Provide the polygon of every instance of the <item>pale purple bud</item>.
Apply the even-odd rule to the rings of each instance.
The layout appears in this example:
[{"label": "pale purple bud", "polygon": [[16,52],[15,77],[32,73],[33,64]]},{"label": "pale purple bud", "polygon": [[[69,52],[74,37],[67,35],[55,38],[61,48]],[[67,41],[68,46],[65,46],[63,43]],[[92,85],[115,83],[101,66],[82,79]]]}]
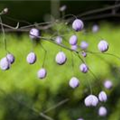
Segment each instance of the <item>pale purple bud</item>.
[{"label": "pale purple bud", "polygon": [[66,10],[67,6],[66,5],[62,5],[64,6],[61,6],[59,10],[62,12]]},{"label": "pale purple bud", "polygon": [[83,57],[86,57],[87,55],[88,54],[84,51],[81,52],[83,53],[81,53]]},{"label": "pale purple bud", "polygon": [[0,64],[0,68],[3,70],[8,70],[10,67],[10,63],[6,57],[5,57],[1,59]]},{"label": "pale purple bud", "polygon": [[40,31],[38,29],[34,28],[32,28],[29,33],[30,38],[33,39],[39,39],[40,35]]},{"label": "pale purple bud", "polygon": [[75,51],[75,49],[76,51],[78,47],[77,46],[77,45],[73,45],[72,44],[71,49]]},{"label": "pale purple bud", "polygon": [[86,73],[87,73],[89,69],[88,68],[86,64],[82,63],[79,67],[81,72]]},{"label": "pale purple bud", "polygon": [[8,62],[9,60],[10,64],[13,64],[15,60],[15,56],[14,58],[13,54],[9,53],[8,55],[7,53],[7,57],[6,55]]},{"label": "pale purple bud", "polygon": [[38,72],[37,75],[39,79],[42,79],[46,77],[47,73],[46,69],[45,68],[41,68]]},{"label": "pale purple bud", "polygon": [[105,107],[101,106],[98,111],[99,116],[106,116],[107,114],[107,109]]},{"label": "pale purple bud", "polygon": [[76,45],[77,43],[77,36],[76,35],[72,35],[69,40],[69,44],[72,45]]},{"label": "pale purple bud", "polygon": [[99,48],[100,52],[106,52],[107,51],[109,47],[108,43],[104,40],[101,40],[98,45],[98,50]]},{"label": "pale purple bud", "polygon": [[57,54],[55,58],[55,61],[60,65],[61,65],[65,63],[67,59],[65,53],[64,52],[61,52],[57,53]]},{"label": "pale purple bud", "polygon": [[76,120],[85,120],[83,118],[79,118]]},{"label": "pale purple bud", "polygon": [[110,80],[106,80],[104,83],[104,87],[107,89],[111,89],[113,85],[113,84]]},{"label": "pale purple bud", "polygon": [[93,33],[95,33],[99,31],[99,26],[97,25],[93,25],[92,30]]},{"label": "pale purple bud", "polygon": [[92,106],[97,106],[98,102],[98,98],[94,95],[90,95],[86,97],[84,101],[84,102],[87,107]]},{"label": "pale purple bud", "polygon": [[55,41],[57,44],[61,44],[62,42],[62,37],[58,36],[57,36],[55,40]]},{"label": "pale purple bud", "polygon": [[75,88],[77,88],[78,87],[80,83],[78,79],[76,77],[72,77],[69,82],[69,86],[74,89]]},{"label": "pale purple bud", "polygon": [[36,61],[36,54],[34,52],[30,52],[27,56],[27,58],[26,59],[29,64],[34,64]]},{"label": "pale purple bud", "polygon": [[81,41],[80,47],[82,47],[80,48],[84,50],[88,48],[88,43],[85,41]]},{"label": "pale purple bud", "polygon": [[101,91],[98,96],[99,100],[102,102],[106,102],[107,100],[107,96],[105,92],[103,91]]},{"label": "pale purple bud", "polygon": [[72,28],[76,31],[80,31],[84,28],[84,24],[82,20],[78,19],[75,19],[72,24]]}]

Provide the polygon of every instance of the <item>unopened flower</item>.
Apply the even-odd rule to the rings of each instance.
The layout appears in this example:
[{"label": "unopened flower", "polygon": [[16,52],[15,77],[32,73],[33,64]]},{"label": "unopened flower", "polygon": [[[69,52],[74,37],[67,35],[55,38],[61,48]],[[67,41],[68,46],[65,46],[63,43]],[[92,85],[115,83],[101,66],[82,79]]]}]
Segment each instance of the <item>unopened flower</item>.
[{"label": "unopened flower", "polygon": [[89,70],[87,65],[83,63],[79,66],[81,72],[85,73],[89,72],[87,71]]},{"label": "unopened flower", "polygon": [[88,48],[88,43],[85,41],[81,41],[80,45],[81,49],[85,50],[86,49]]},{"label": "unopened flower", "polygon": [[67,6],[66,5],[62,5],[64,6],[61,6],[59,10],[62,12],[66,10]]},{"label": "unopened flower", "polygon": [[74,88],[78,87],[80,82],[79,81],[76,77],[72,77],[69,82],[70,87],[73,88]]},{"label": "unopened flower", "polygon": [[101,106],[98,111],[99,116],[106,116],[107,114],[107,109],[105,107]]},{"label": "unopened flower", "polygon": [[76,120],[85,120],[83,118],[79,118]]},{"label": "unopened flower", "polygon": [[30,38],[33,39],[39,39],[40,35],[40,31],[38,29],[34,28],[32,28],[29,33]]},{"label": "unopened flower", "polygon": [[103,91],[101,91],[98,96],[99,100],[102,102],[106,102],[107,100],[107,96],[105,92]]},{"label": "unopened flower", "polygon": [[57,36],[55,40],[55,41],[57,44],[61,44],[62,42],[62,37],[58,36]]},{"label": "unopened flower", "polygon": [[10,68],[10,64],[9,60],[5,57],[1,59],[0,64],[0,68],[3,70],[8,70]]},{"label": "unopened flower", "polygon": [[109,47],[108,43],[104,40],[101,40],[98,45],[98,50],[99,48],[100,52],[106,52],[107,51]]},{"label": "unopened flower", "polygon": [[47,72],[45,68],[41,68],[37,73],[38,78],[41,79],[45,78],[47,74]]},{"label": "unopened flower", "polygon": [[106,80],[104,83],[104,87],[107,89],[111,89],[113,85],[113,84],[110,80]]},{"label": "unopened flower", "polygon": [[93,25],[92,30],[93,33],[95,33],[99,31],[99,26],[97,25]]},{"label": "unopened flower", "polygon": [[78,47],[77,46],[77,45],[73,45],[72,44],[71,49],[75,51],[75,49],[76,51]]},{"label": "unopened flower", "polygon": [[15,58],[13,54],[10,53],[6,55],[7,60],[11,63],[9,64],[13,64],[15,60]]},{"label": "unopened flower", "polygon": [[76,35],[72,35],[69,40],[69,44],[72,45],[76,45],[77,43],[77,36]]},{"label": "unopened flower", "polygon": [[97,106],[98,102],[98,98],[94,95],[90,95],[86,97],[84,101],[85,105],[89,107],[90,106]]},{"label": "unopened flower", "polygon": [[65,53],[64,52],[61,52],[57,53],[57,54],[55,58],[55,61],[60,65],[61,65],[65,63],[67,59]]},{"label": "unopened flower", "polygon": [[82,20],[78,19],[75,19],[72,24],[72,28],[76,31],[80,31],[84,28],[84,24]]},{"label": "unopened flower", "polygon": [[81,53],[83,57],[86,57],[87,55],[88,54],[84,51],[81,52]]},{"label": "unopened flower", "polygon": [[36,54],[34,52],[30,52],[27,56],[27,58],[26,59],[29,64],[34,64],[36,61]]}]

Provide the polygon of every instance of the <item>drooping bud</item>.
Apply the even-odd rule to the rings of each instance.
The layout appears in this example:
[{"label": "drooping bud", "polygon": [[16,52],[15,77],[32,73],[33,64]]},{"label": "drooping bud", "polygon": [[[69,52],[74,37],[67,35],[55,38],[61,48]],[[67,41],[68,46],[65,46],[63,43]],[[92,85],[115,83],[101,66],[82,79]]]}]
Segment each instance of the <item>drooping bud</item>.
[{"label": "drooping bud", "polygon": [[34,28],[32,28],[29,33],[29,35],[31,39],[35,39],[35,40],[40,38],[40,31],[38,29]]},{"label": "drooping bud", "polygon": [[72,24],[72,28],[76,31],[80,31],[84,28],[84,24],[82,20],[78,19],[75,19]]},{"label": "drooping bud", "polygon": [[87,71],[89,70],[87,65],[83,63],[79,66],[81,72],[85,73],[89,72]]},{"label": "drooping bud", "polygon": [[27,56],[27,58],[26,59],[29,64],[34,64],[36,61],[36,54],[34,52],[30,52]]},{"label": "drooping bud", "polygon": [[57,54],[55,58],[55,61],[60,65],[61,65],[65,63],[67,59],[65,53],[64,52],[61,52],[57,53]]},{"label": "drooping bud", "polygon": [[109,47],[108,43],[104,40],[101,40],[98,45],[98,48],[100,52],[106,52],[107,51]]},{"label": "drooping bud", "polygon": [[41,68],[38,72],[37,75],[39,79],[42,79],[46,77],[47,73],[46,69],[45,68]]},{"label": "drooping bud", "polygon": [[105,92],[103,91],[101,91],[98,96],[99,100],[102,102],[106,102],[107,100],[107,96]]},{"label": "drooping bud", "polygon": [[105,107],[101,106],[98,111],[99,116],[106,116],[107,114],[107,109]]},{"label": "drooping bud", "polygon": [[78,87],[80,83],[78,79],[76,77],[72,77],[69,82],[69,86],[74,89],[75,88],[77,88]]}]

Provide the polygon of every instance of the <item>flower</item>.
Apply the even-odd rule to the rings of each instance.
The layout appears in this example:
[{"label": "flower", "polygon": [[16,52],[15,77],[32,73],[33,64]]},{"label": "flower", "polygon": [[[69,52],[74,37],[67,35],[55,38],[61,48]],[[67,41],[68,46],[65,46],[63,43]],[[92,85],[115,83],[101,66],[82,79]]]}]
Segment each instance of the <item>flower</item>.
[{"label": "flower", "polygon": [[45,78],[47,74],[47,72],[45,68],[41,68],[37,73],[38,78],[41,79]]},{"label": "flower", "polygon": [[40,31],[38,29],[34,28],[32,28],[29,33],[30,38],[33,39],[39,39],[40,35]]},{"label": "flower", "polygon": [[58,36],[57,36],[55,40],[55,41],[57,44],[61,44],[62,42],[62,37]]},{"label": "flower", "polygon": [[11,64],[13,64],[15,60],[15,56],[14,58],[13,54],[10,53],[6,55],[6,57],[10,63]]},{"label": "flower", "polygon": [[107,114],[107,109],[105,107],[101,106],[98,111],[99,116],[106,116]]},{"label": "flower", "polygon": [[70,87],[73,88],[74,88],[78,87],[80,82],[79,81],[76,77],[72,77],[69,82]]},{"label": "flower", "polygon": [[9,60],[5,57],[1,59],[0,64],[0,68],[3,70],[8,70],[10,68],[10,64]]},{"label": "flower", "polygon": [[82,63],[79,67],[81,72],[86,73],[88,72],[88,68],[86,64]]},{"label": "flower", "polygon": [[98,48],[100,51],[101,52],[106,52],[107,51],[109,47],[108,43],[104,40],[101,40],[98,44]]},{"label": "flower", "polygon": [[104,83],[104,87],[107,89],[111,89],[113,85],[111,81],[110,80],[106,80]]},{"label": "flower", "polygon": [[27,56],[27,58],[26,59],[29,64],[34,64],[36,61],[36,54],[34,52],[30,52]]},{"label": "flower", "polygon": [[77,36],[76,35],[72,35],[69,40],[69,44],[72,45],[76,45],[77,43]]},{"label": "flower", "polygon": [[103,91],[101,91],[98,96],[99,100],[102,102],[106,102],[107,100],[107,96],[105,92]]}]

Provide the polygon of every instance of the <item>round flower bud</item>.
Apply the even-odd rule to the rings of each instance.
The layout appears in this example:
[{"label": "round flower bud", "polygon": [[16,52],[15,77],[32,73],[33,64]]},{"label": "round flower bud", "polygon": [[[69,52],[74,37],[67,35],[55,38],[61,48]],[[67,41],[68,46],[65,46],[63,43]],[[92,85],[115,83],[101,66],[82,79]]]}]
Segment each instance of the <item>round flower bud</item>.
[{"label": "round flower bud", "polygon": [[107,51],[109,47],[108,43],[104,40],[101,40],[98,45],[98,50],[99,48],[100,52],[106,52]]},{"label": "round flower bud", "polygon": [[102,102],[106,102],[107,100],[107,96],[105,92],[103,91],[101,91],[98,96],[99,100]]},{"label": "round flower bud", "polygon": [[83,53],[81,53],[83,57],[86,57],[87,55],[88,54],[84,51],[81,52]]},{"label": "round flower bud", "polygon": [[10,64],[13,64],[15,60],[15,56],[14,58],[13,54],[9,53],[8,55],[7,53],[7,57],[6,55],[8,62],[9,60]]},{"label": "round flower bud", "polygon": [[99,31],[99,26],[97,25],[93,25],[92,30],[93,33],[95,33]]},{"label": "round flower bud", "polygon": [[83,118],[79,118],[76,120],[85,120]]},{"label": "round flower bud", "polygon": [[75,51],[75,49],[76,51],[78,47],[77,46],[77,45],[73,45],[72,44],[71,49]]},{"label": "round flower bud", "polygon": [[72,45],[76,45],[77,43],[77,36],[76,35],[72,35],[69,40],[69,44]]},{"label": "round flower bud", "polygon": [[104,83],[104,87],[107,89],[111,89],[113,85],[111,81],[110,80],[106,80]]},{"label": "round flower bud", "polygon": [[62,42],[62,38],[59,36],[57,36],[55,40],[55,41],[57,44],[61,44]]},{"label": "round flower bud", "polygon": [[62,12],[66,10],[67,6],[66,5],[62,5],[64,6],[61,6],[59,10]]},{"label": "round flower bud", "polygon": [[72,28],[76,31],[80,31],[84,28],[84,24],[82,20],[78,19],[75,19],[72,24]]},{"label": "round flower bud", "polygon": [[86,64],[82,63],[79,68],[80,68],[80,71],[84,73],[87,73],[88,72],[88,68]]},{"label": "round flower bud", "polygon": [[65,63],[67,59],[65,53],[64,52],[60,52],[56,55],[55,60],[59,65],[61,65]]},{"label": "round flower bud", "polygon": [[34,52],[30,52],[27,56],[27,58],[26,59],[29,64],[34,64],[36,61],[36,54]]},{"label": "round flower bud", "polygon": [[46,77],[47,73],[46,69],[45,68],[41,68],[38,72],[37,75],[39,79],[42,79]]},{"label": "round flower bud", "polygon": [[33,39],[39,39],[40,35],[40,31],[38,29],[34,28],[32,28],[29,33],[30,38]]},{"label": "round flower bud", "polygon": [[69,86],[74,89],[75,87],[76,89],[79,85],[79,81],[76,77],[72,77],[69,82]]},{"label": "round flower bud", "polygon": [[86,97],[84,101],[84,102],[87,107],[92,106],[97,106],[98,102],[98,98],[94,95],[90,95]]},{"label": "round flower bud", "polygon": [[8,8],[4,8],[3,10],[3,14],[7,14],[8,12]]},{"label": "round flower bud", "polygon": [[85,41],[81,41],[80,47],[82,47],[80,48],[84,50],[88,48],[88,43]]},{"label": "round flower bud", "polygon": [[101,106],[98,111],[99,116],[106,116],[107,114],[107,109],[105,107]]},{"label": "round flower bud", "polygon": [[1,59],[0,64],[0,68],[3,70],[8,70],[10,68],[10,64],[7,58],[5,57]]}]

